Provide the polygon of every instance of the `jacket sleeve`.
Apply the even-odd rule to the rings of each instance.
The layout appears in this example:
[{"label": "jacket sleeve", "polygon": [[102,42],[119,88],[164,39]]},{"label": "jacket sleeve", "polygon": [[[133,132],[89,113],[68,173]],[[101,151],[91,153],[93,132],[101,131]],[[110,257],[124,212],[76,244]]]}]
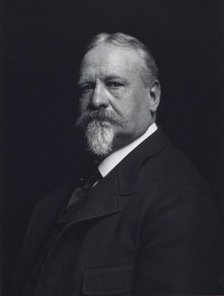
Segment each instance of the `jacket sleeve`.
[{"label": "jacket sleeve", "polygon": [[135,276],[134,295],[164,295],[171,294],[175,295],[188,294],[215,294],[218,267],[219,245],[219,224],[217,214],[214,206],[212,200],[197,189],[193,188],[179,188],[175,193],[164,195],[145,216],[145,220],[142,228],[141,239]]}]

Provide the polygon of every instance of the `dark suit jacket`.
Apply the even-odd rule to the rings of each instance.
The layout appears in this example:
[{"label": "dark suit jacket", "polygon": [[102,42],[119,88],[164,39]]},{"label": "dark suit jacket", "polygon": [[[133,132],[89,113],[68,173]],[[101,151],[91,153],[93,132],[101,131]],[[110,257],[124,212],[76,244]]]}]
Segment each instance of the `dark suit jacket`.
[{"label": "dark suit jacket", "polygon": [[[210,294],[215,293],[215,284],[217,277],[219,246],[219,224],[209,188],[204,180],[197,171],[185,157],[173,147],[161,129],[160,129],[133,151],[115,168],[93,188],[89,192],[71,215],[62,222],[55,232],[55,224],[58,219],[58,214],[62,206],[70,197],[74,188],[73,184],[64,186],[54,192],[44,200],[35,208],[27,233],[18,269],[16,290],[18,294],[23,290],[25,295],[31,296],[32,274],[36,262],[43,255],[41,272],[36,283],[35,296],[108,295],[155,295]],[[52,248],[48,254],[43,253],[43,248],[50,235]]]}]

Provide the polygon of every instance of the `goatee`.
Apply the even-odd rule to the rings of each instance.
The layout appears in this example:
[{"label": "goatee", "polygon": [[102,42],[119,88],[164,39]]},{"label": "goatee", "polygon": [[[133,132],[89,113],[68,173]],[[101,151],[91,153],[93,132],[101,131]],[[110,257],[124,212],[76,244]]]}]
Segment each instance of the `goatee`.
[{"label": "goatee", "polygon": [[98,110],[92,110],[84,112],[78,119],[76,122],[76,126],[83,128],[85,132],[85,136],[87,140],[88,149],[93,153],[101,158],[108,156],[112,152],[113,148],[114,139],[115,135],[111,124],[118,125],[124,125],[126,122],[122,119],[120,115],[119,115],[113,111],[102,109]]},{"label": "goatee", "polygon": [[101,121],[93,120],[88,124],[86,129],[85,131],[85,135],[87,140],[87,144],[90,151],[101,158],[102,158],[110,154],[112,150],[113,146],[114,134],[113,130],[110,125],[106,122],[105,121]]}]

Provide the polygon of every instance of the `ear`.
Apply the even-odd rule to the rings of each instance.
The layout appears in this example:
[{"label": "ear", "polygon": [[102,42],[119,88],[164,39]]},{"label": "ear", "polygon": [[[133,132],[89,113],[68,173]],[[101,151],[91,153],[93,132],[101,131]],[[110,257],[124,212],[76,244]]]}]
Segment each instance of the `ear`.
[{"label": "ear", "polygon": [[149,87],[149,92],[150,108],[151,112],[155,112],[157,109],[159,105],[160,101],[161,91],[160,82],[158,80],[154,80]]}]

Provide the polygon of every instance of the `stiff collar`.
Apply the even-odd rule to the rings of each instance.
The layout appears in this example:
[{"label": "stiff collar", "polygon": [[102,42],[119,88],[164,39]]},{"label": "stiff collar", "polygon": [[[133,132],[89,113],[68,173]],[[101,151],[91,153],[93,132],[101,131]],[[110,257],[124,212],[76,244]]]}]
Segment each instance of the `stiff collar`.
[{"label": "stiff collar", "polygon": [[153,134],[157,129],[157,125],[154,123],[151,125],[150,125],[143,135],[142,135],[138,138],[126,146],[113,153],[107,157],[99,164],[98,168],[102,176],[104,177],[123,160],[126,156],[140,144],[147,138]]}]

